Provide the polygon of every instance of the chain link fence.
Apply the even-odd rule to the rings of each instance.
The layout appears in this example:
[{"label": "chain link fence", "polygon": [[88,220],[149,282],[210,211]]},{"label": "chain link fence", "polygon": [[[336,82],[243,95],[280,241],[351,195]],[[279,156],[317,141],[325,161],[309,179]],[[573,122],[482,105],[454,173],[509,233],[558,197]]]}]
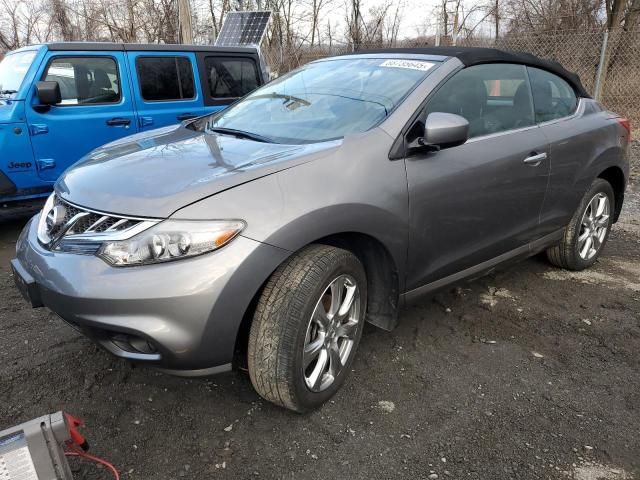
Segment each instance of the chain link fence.
[{"label": "chain link fence", "polygon": [[[605,41],[605,32],[601,30],[593,31],[564,32],[510,36],[496,40],[492,39],[459,39],[457,44],[461,46],[473,46],[490,47],[529,52],[537,56],[556,60],[568,69],[577,73],[586,89],[590,94],[594,95]],[[600,92],[599,101],[612,111],[627,116],[631,121],[635,139],[640,139],[640,31],[618,31],[609,32],[605,58],[607,66],[600,71]],[[275,75],[280,75],[298,66],[323,57],[343,54],[357,50],[363,50],[386,46],[380,43],[363,45],[356,49],[349,45],[339,44],[310,48],[306,47],[268,46],[264,50],[266,60]],[[433,42],[423,42],[407,40],[392,45],[398,47],[416,47],[433,45]],[[446,38],[441,44],[446,44]]]}]

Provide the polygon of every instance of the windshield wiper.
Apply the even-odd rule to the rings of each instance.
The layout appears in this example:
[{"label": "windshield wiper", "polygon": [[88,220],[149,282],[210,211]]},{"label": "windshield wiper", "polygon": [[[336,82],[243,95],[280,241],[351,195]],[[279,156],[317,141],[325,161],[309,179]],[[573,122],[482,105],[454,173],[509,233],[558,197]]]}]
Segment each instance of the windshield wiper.
[{"label": "windshield wiper", "polygon": [[260,142],[267,143],[274,143],[274,141],[266,137],[253,133],[240,130],[233,129],[221,127],[207,127],[207,130],[215,132],[235,136],[239,138],[244,138]]},{"label": "windshield wiper", "polygon": [[269,94],[257,95],[248,97],[244,100],[251,100],[269,98],[273,98],[282,99],[292,102],[299,103],[305,106],[310,106],[311,102],[301,98],[290,95],[273,92]]},{"label": "windshield wiper", "polygon": [[0,90],[0,94],[7,95],[13,94],[17,93],[17,90]]}]

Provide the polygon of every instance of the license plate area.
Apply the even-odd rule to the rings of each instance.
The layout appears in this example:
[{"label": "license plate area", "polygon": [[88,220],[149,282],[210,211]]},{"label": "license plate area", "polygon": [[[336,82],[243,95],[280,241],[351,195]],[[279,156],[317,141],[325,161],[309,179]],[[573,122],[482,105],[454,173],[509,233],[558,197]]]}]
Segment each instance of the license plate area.
[{"label": "license plate area", "polygon": [[15,284],[22,295],[25,299],[33,308],[42,307],[43,305],[40,296],[39,288],[35,281],[23,267],[17,259],[13,259],[11,262],[11,266]]}]

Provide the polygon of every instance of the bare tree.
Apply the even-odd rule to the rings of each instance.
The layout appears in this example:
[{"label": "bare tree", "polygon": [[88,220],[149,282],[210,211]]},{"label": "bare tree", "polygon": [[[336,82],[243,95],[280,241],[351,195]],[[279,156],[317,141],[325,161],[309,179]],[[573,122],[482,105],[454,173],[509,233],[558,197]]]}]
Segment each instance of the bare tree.
[{"label": "bare tree", "polygon": [[492,0],[489,6],[489,15],[493,18],[494,22],[494,37],[497,41],[498,37],[499,39],[500,27],[501,12],[500,5],[500,0]]},{"label": "bare tree", "polygon": [[361,0],[350,0],[347,4],[347,12],[346,16],[347,28],[347,40],[351,45],[354,50],[356,50],[360,48],[362,41],[362,27]]},{"label": "bare tree", "polygon": [[309,11],[311,22],[311,32],[310,47],[314,46],[316,42],[321,43],[320,34],[320,25],[322,21],[322,12],[334,2],[334,0],[307,0],[306,4]]},{"label": "bare tree", "polygon": [[28,4],[22,1],[8,0],[0,0],[0,8],[3,12],[0,18],[0,53],[34,43],[40,43],[50,40],[52,36],[52,31],[50,19],[48,12],[48,5],[39,0],[34,0]]},{"label": "bare tree", "polygon": [[385,30],[384,35],[385,43],[389,46],[395,46],[398,40],[400,29],[402,17],[403,9],[403,5],[401,2],[397,2],[393,11],[392,16],[388,18],[385,22],[384,28]]},{"label": "bare tree", "polygon": [[63,0],[50,0],[51,16],[52,14],[51,20],[60,33],[61,39],[67,41],[75,40],[74,35],[74,30],[67,13],[67,8]]},{"label": "bare tree", "polygon": [[621,27],[622,29],[627,31],[637,26],[640,15],[640,0],[605,0],[605,8],[607,16],[607,28],[610,30]]},{"label": "bare tree", "polygon": [[355,51],[363,47],[371,47],[387,45],[392,45],[397,40],[402,12],[402,6],[398,3],[390,18],[389,13],[394,4],[393,0],[387,0],[386,2],[370,8],[364,15],[362,9],[362,4],[361,0],[350,0],[345,16],[347,21],[347,42]]},{"label": "bare tree", "polygon": [[580,30],[598,28],[602,25],[601,18],[601,0],[505,0],[504,5],[509,17],[507,33],[515,34],[523,32],[537,34],[564,31],[576,31]]}]

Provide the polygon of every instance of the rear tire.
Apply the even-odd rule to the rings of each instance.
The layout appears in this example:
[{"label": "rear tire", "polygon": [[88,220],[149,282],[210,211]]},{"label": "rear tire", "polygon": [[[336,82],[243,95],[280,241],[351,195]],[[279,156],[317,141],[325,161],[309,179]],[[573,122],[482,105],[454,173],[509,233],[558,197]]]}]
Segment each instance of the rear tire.
[{"label": "rear tire", "polygon": [[610,232],[613,221],[613,214],[615,210],[615,198],[612,186],[605,179],[597,178],[592,184],[589,190],[582,199],[579,206],[566,229],[560,242],[546,251],[547,257],[552,264],[561,268],[577,271],[585,269],[593,265],[599,257],[604,248]]},{"label": "rear tire", "polygon": [[294,255],[274,272],[267,282],[258,302],[250,330],[248,348],[248,368],[253,387],[264,399],[296,412],[304,412],[317,408],[334,395],[341,386],[349,372],[363,330],[367,299],[366,276],[362,264],[351,252],[326,245],[310,245]]}]

